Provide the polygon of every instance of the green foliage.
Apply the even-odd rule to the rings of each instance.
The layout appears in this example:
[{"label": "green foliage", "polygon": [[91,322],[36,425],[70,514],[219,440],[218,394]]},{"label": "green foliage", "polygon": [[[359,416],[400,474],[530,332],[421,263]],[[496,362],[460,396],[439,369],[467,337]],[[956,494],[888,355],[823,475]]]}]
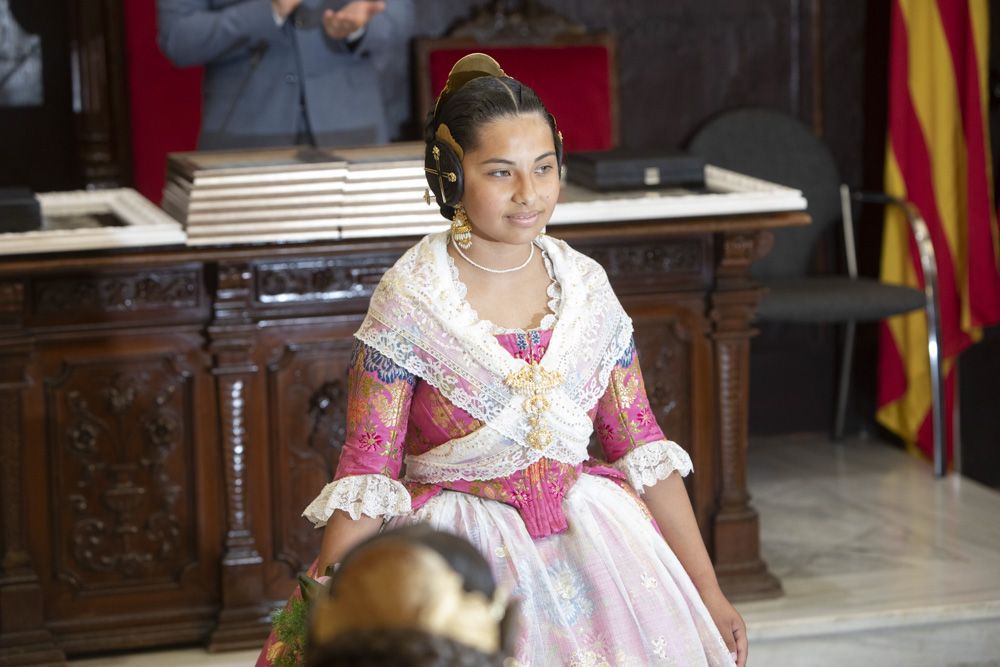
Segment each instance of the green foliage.
[{"label": "green foliage", "polygon": [[297,667],[303,664],[309,611],[309,602],[296,596],[286,608],[276,611],[272,617],[272,627],[277,641],[284,645],[284,651],[273,660],[274,667]]}]

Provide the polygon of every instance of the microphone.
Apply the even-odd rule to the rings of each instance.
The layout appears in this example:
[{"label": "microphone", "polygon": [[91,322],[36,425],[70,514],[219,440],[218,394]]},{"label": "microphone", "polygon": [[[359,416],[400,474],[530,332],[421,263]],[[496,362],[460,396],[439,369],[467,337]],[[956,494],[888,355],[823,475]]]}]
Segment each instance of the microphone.
[{"label": "microphone", "polygon": [[221,124],[217,132],[220,137],[225,135],[226,128],[227,129],[236,106],[242,96],[249,81],[259,65],[260,62],[268,50],[270,45],[267,41],[261,40],[256,45],[251,48],[250,64],[249,68],[240,83],[232,99]]}]

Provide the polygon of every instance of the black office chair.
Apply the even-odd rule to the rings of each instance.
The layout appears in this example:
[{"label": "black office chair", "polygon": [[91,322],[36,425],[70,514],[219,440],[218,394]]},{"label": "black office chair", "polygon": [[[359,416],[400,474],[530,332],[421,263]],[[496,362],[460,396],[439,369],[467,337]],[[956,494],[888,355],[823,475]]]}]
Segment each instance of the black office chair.
[{"label": "black office chair", "polygon": [[[857,321],[873,321],[923,308],[928,316],[928,350],[932,380],[935,475],[944,475],[944,421],[942,417],[942,380],[938,353],[940,336],[938,312],[936,262],[926,223],[911,203],[881,194],[854,192],[841,184],[833,157],[827,147],[799,120],[775,111],[751,108],[724,112],[699,129],[688,145],[689,152],[705,157],[709,163],[799,189],[805,194],[812,225],[775,231],[772,251],[752,266],[753,276],[768,290],[760,303],[757,318],[762,321],[846,324],[833,436],[839,439],[843,434]],[[902,207],[918,245],[925,282],[924,291],[858,276],[852,210],[854,203],[873,203]],[[838,219],[842,220],[847,273],[836,275],[808,275],[817,241]]]}]

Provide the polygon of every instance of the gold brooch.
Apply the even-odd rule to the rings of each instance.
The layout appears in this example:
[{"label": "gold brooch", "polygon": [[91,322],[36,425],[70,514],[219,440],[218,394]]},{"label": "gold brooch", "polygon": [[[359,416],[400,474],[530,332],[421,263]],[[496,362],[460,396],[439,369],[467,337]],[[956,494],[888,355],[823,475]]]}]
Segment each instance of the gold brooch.
[{"label": "gold brooch", "polygon": [[559,386],[562,382],[561,374],[557,371],[549,371],[534,361],[518,371],[510,373],[503,382],[515,393],[527,397],[524,402],[522,408],[527,415],[527,422],[531,428],[526,439],[528,445],[537,450],[544,450],[550,445],[553,439],[551,431],[542,425],[541,415],[549,409],[550,403],[545,393]]}]

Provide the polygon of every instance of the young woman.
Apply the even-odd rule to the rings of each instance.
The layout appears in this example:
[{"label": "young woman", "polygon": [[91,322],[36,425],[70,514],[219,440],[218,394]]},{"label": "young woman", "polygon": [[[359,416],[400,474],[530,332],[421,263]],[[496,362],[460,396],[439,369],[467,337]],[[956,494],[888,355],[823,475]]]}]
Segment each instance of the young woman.
[{"label": "young woman", "polygon": [[[747,653],[745,624],[718,587],[681,478],[692,469],[685,450],[666,439],[653,418],[641,378],[630,322],[598,264],[543,232],[558,199],[562,142],[554,121],[531,89],[505,75],[493,59],[476,53],[455,65],[426,128],[426,169],[429,188],[452,228],[417,242],[382,278],[360,330],[351,374],[347,437],[335,477],[303,514],[326,529],[316,568],[321,573],[358,541],[387,526],[421,522],[465,537],[489,559],[497,580],[521,600],[522,615],[514,665],[745,665]],[[589,459],[587,449],[594,430],[605,454],[602,463]]]}]

